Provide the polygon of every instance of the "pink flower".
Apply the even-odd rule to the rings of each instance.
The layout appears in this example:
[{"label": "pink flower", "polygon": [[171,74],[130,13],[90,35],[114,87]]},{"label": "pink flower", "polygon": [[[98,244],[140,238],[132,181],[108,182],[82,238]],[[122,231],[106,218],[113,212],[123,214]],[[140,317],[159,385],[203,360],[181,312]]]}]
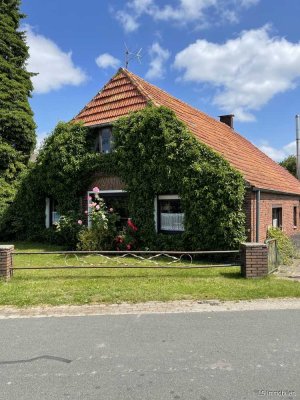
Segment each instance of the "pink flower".
[{"label": "pink flower", "polygon": [[92,199],[92,197],[90,196],[88,196],[88,200],[91,201]]},{"label": "pink flower", "polygon": [[93,192],[98,193],[100,192],[100,189],[98,187],[94,187],[92,190]]},{"label": "pink flower", "polygon": [[109,212],[113,212],[114,211],[112,207],[111,209],[110,207]]},{"label": "pink flower", "polygon": [[88,214],[88,211],[87,210],[83,213]]},{"label": "pink flower", "polygon": [[89,204],[89,207],[96,207],[97,205],[97,203],[93,202]]},{"label": "pink flower", "polygon": [[129,243],[127,246],[128,251],[129,250],[131,249],[131,245]]},{"label": "pink flower", "polygon": [[78,224],[81,225],[83,224],[83,221],[82,220],[78,220]]},{"label": "pink flower", "polygon": [[99,204],[98,204],[95,206],[96,210],[99,210],[100,208]]}]

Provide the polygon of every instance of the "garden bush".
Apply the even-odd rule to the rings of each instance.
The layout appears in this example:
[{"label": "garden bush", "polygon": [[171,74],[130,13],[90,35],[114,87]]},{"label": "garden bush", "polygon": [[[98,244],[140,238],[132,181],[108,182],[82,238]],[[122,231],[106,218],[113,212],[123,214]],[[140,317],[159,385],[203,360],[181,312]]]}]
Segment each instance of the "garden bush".
[{"label": "garden bush", "polygon": [[279,228],[271,227],[273,228],[269,228],[267,235],[268,240],[269,239],[276,239],[280,263],[286,265],[287,265],[291,264],[293,259],[296,255],[296,250],[290,237],[286,234],[280,229]]}]

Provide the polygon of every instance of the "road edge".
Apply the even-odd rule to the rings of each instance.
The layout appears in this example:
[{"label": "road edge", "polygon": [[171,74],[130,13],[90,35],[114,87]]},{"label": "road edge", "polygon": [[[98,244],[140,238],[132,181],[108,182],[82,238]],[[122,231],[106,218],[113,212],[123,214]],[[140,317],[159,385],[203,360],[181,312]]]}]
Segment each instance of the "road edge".
[{"label": "road edge", "polygon": [[79,316],[114,315],[147,314],[162,314],[180,313],[223,312],[269,310],[300,310],[300,298],[279,298],[275,299],[268,299],[232,301],[206,300],[191,301],[191,300],[160,302],[155,301],[143,303],[97,304],[87,305],[37,306],[39,307],[18,308],[10,306],[0,306],[0,319],[29,318],[33,318]]}]

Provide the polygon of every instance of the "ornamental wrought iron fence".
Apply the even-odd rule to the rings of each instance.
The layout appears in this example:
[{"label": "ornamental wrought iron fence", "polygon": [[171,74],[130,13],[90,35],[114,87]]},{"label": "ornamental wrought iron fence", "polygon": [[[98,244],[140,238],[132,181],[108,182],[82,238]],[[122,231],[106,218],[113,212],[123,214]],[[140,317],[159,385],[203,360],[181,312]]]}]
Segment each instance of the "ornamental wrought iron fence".
[{"label": "ornamental wrought iron fence", "polygon": [[[221,251],[122,251],[22,251],[16,251],[12,252],[13,260],[11,270],[14,272],[25,270],[45,270],[68,269],[131,269],[135,268],[142,269],[189,269],[216,268],[240,266],[240,250]],[[17,260],[17,256],[23,256],[21,262]],[[44,260],[45,255],[51,256]]]}]

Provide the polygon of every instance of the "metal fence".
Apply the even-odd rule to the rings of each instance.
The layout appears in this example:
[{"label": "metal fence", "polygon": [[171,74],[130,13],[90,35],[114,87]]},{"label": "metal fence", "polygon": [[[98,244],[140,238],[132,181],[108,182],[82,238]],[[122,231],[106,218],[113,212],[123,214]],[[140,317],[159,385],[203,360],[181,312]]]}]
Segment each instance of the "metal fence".
[{"label": "metal fence", "polygon": [[[216,268],[240,266],[240,250],[228,250],[226,251],[129,251],[48,251],[38,252],[16,251],[12,253],[14,261],[12,264],[12,272],[24,270],[41,270],[74,269],[95,269],[108,268],[121,269],[125,268],[154,269],[189,269]],[[22,260],[22,265],[18,262],[16,267],[15,257],[22,256],[26,256],[26,261]],[[47,255],[52,255],[51,260],[42,261],[41,258]],[[223,262],[218,262],[218,260],[222,257]],[[41,265],[36,265],[39,261]]]},{"label": "metal fence", "polygon": [[268,249],[268,273],[270,274],[276,271],[278,268],[280,264],[280,261],[279,256],[277,243],[276,239],[267,239],[266,242]]}]

